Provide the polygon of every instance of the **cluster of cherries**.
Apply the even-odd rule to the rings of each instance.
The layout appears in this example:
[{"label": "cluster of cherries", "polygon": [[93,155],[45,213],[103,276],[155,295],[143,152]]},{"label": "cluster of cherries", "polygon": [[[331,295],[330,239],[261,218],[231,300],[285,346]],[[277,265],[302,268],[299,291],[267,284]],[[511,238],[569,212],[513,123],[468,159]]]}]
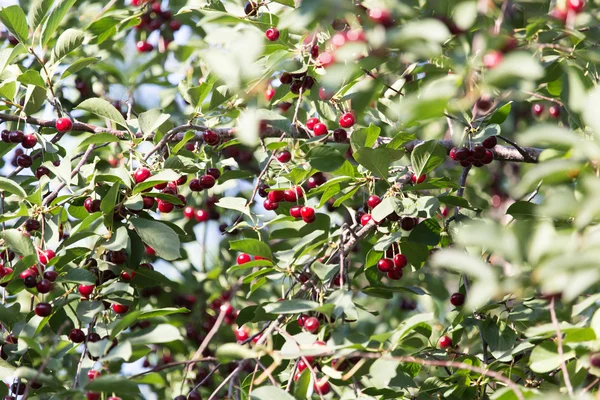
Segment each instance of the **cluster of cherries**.
[{"label": "cluster of cherries", "polygon": [[450,158],[459,162],[461,166],[466,167],[470,166],[481,167],[492,162],[494,158],[493,154],[490,150],[496,146],[497,142],[497,138],[494,136],[490,136],[483,140],[481,144],[476,145],[471,149],[464,147],[452,148],[450,151]]},{"label": "cluster of cherries", "polygon": [[[177,20],[173,19],[173,15],[171,11],[161,9],[161,1],[154,0],[149,2],[146,12],[141,17],[141,21],[136,27],[137,30],[143,30],[150,32],[160,30],[167,26],[171,33],[180,29],[182,24]],[[154,46],[145,40],[139,40],[136,45],[138,52],[150,52],[154,50]],[[144,0],[132,0],[132,6],[140,6],[147,2]]]},{"label": "cluster of cherries", "polygon": [[[351,112],[345,112],[339,119],[339,124],[341,128],[338,128],[333,131],[333,135],[334,141],[338,143],[342,143],[346,141],[348,137],[347,131],[343,128],[351,128],[355,123],[355,115]],[[316,117],[311,117],[306,122],[306,128],[311,131],[317,136],[321,136],[326,135],[329,133],[327,126],[323,123]]]},{"label": "cluster of cherries", "polygon": [[300,94],[301,91],[305,92],[309,90],[313,87],[316,82],[314,78],[305,72],[292,73],[284,72],[279,77],[281,84],[285,85],[289,85],[290,92],[294,94]]},{"label": "cluster of cherries", "polygon": [[575,15],[580,13],[584,10],[585,6],[585,0],[568,0],[565,2],[557,2],[556,5],[551,12],[551,16],[564,23],[566,23],[568,18],[570,14]]},{"label": "cluster of cherries", "polygon": [[[535,117],[541,117],[545,110],[544,104],[540,103],[536,103],[534,104],[533,104],[531,109],[532,113]],[[561,110],[559,106],[554,104],[548,108],[548,112],[549,116],[555,119],[559,119],[561,114]]]}]

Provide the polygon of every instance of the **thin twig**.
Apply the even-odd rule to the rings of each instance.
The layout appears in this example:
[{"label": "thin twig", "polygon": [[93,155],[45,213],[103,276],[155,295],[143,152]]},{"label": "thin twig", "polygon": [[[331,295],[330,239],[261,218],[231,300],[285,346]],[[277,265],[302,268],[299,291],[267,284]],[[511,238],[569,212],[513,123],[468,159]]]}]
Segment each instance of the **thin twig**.
[{"label": "thin twig", "polygon": [[563,347],[563,340],[556,314],[555,309],[555,296],[552,296],[550,302],[549,308],[551,320],[556,332],[557,338],[557,348],[560,361],[560,368],[563,374],[563,378],[569,395],[571,398],[573,395],[573,387],[571,383],[569,375],[564,356]]}]

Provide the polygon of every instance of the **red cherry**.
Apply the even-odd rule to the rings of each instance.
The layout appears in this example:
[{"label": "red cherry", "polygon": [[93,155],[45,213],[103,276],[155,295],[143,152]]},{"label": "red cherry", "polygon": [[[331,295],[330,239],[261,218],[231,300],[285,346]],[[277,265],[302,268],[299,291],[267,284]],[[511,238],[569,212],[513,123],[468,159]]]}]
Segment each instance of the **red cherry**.
[{"label": "red cherry", "polygon": [[310,131],[314,130],[315,125],[321,122],[320,121],[318,118],[316,118],[312,117],[314,118],[309,118],[306,123],[306,125],[307,129],[312,130]]},{"label": "red cherry", "polygon": [[543,113],[544,109],[544,105],[540,103],[535,103],[532,107],[532,114],[537,117],[538,117]]},{"label": "red cherry", "polygon": [[304,321],[304,325],[303,326],[308,332],[312,333],[316,333],[319,329],[320,325],[319,320],[315,317],[309,317]]},{"label": "red cherry", "polygon": [[274,202],[268,199],[266,199],[263,203],[263,208],[264,206],[265,210],[273,211],[277,209],[279,207],[279,203],[278,202]]},{"label": "red cherry", "polygon": [[297,194],[294,190],[288,189],[283,192],[284,198],[284,200],[287,202],[296,202],[298,198]]},{"label": "red cherry", "polygon": [[245,329],[240,327],[240,328],[235,329],[234,331],[236,338],[239,342],[242,342],[248,339],[249,337],[249,333]]},{"label": "red cherry", "polygon": [[473,148],[472,153],[472,157],[476,160],[482,160],[485,156],[486,149],[482,146],[481,145],[477,145]]},{"label": "red cherry", "polygon": [[134,179],[137,185],[138,184],[142,182],[143,182],[149,178],[152,174],[150,170],[146,168],[142,167],[136,170],[134,174]]},{"label": "red cherry", "polygon": [[285,198],[284,191],[278,190],[273,190],[269,192],[268,191],[267,198],[272,202],[280,202],[284,200]]},{"label": "red cherry", "polygon": [[560,108],[560,107],[556,105],[553,105],[549,107],[548,111],[550,116],[556,119],[558,119],[559,118],[561,113]]},{"label": "red cherry", "polygon": [[314,134],[317,136],[319,136],[326,135],[328,132],[327,126],[325,124],[318,122],[320,123],[315,124],[313,130]]},{"label": "red cherry", "polygon": [[450,347],[452,347],[452,339],[448,336],[442,336],[439,340],[439,345],[441,349],[446,349]]},{"label": "red cherry", "polygon": [[334,93],[328,91],[323,87],[322,86],[319,90],[319,98],[323,101],[327,101],[331,99],[333,97]]},{"label": "red cherry", "polygon": [[381,199],[379,196],[375,195],[371,195],[368,199],[367,201],[367,205],[372,209],[374,208],[381,203]]},{"label": "red cherry", "polygon": [[32,157],[28,155],[24,154],[21,154],[17,156],[16,161],[17,165],[23,168],[28,168],[32,165],[33,161]]},{"label": "red cherry", "polygon": [[585,1],[583,0],[567,0],[567,8],[571,10],[576,13],[580,13],[585,7]]},{"label": "red cherry", "polygon": [[121,279],[125,281],[130,281],[136,276],[135,271],[131,271],[131,273],[130,273],[126,271],[122,271],[120,277],[121,275]]},{"label": "red cherry", "polygon": [[331,44],[335,46],[335,47],[339,47],[343,46],[346,42],[347,38],[345,34],[346,33],[336,33],[330,40]]},{"label": "red cherry", "polygon": [[[51,271],[45,271],[43,275],[43,277],[51,282],[54,282],[58,277],[58,273],[55,271],[49,270]],[[1,274],[0,274],[1,277],[3,275]]]},{"label": "red cherry", "polygon": [[333,54],[332,54],[328,52],[323,52],[325,53],[321,53],[317,59],[316,64],[321,67],[326,68],[330,65],[335,61]]},{"label": "red cherry", "polygon": [[181,28],[182,24],[180,21],[176,20],[171,20],[169,23],[169,27],[173,32],[177,31]]},{"label": "red cherry", "polygon": [[354,115],[350,112],[347,112],[340,117],[339,122],[340,126],[343,128],[348,128],[352,127],[355,123],[355,119]]},{"label": "red cherry", "polygon": [[314,385],[314,391],[321,394],[322,395],[327,395],[331,390],[331,386],[327,379],[326,378],[322,378],[315,381],[313,387]]},{"label": "red cherry", "polygon": [[494,158],[493,154],[490,150],[486,150],[485,156],[481,159],[481,162],[484,164],[488,164],[492,162]]},{"label": "red cherry", "polygon": [[145,196],[143,196],[143,208],[146,209],[150,209],[154,206],[155,200],[153,197]]},{"label": "red cherry", "polygon": [[595,354],[591,356],[590,361],[591,365],[596,368],[600,368],[600,356],[599,354]]},{"label": "red cherry", "polygon": [[301,217],[304,219],[313,219],[315,216],[315,210],[311,207],[306,207],[306,206],[301,208]]},{"label": "red cherry", "polygon": [[50,171],[47,167],[43,166],[41,166],[37,168],[35,172],[35,175],[38,180],[41,179],[42,176],[50,176]]},{"label": "red cherry", "polygon": [[272,87],[270,87],[266,89],[264,95],[266,101],[271,101],[274,96],[276,92]]},{"label": "red cherry", "polygon": [[305,370],[308,366],[304,361],[305,360],[300,359],[297,364],[297,371],[301,373],[301,372]]},{"label": "red cherry", "polygon": [[189,206],[186,206],[184,210],[184,217],[188,219],[192,219],[193,218],[195,214],[195,210],[193,207]]},{"label": "red cherry", "polygon": [[220,140],[219,134],[211,130],[208,130],[203,133],[203,140],[206,144],[211,146],[215,146],[219,144]]},{"label": "red cherry", "polygon": [[301,212],[302,206],[294,206],[290,208],[290,216],[292,216],[294,218],[301,218]]},{"label": "red cherry", "polygon": [[490,136],[485,139],[484,139],[482,143],[483,147],[487,149],[491,149],[495,147],[497,144],[497,140],[496,136]]},{"label": "red cherry", "polygon": [[52,311],[52,306],[48,303],[41,302],[43,303],[38,303],[35,307],[34,311],[37,316],[44,317],[51,315]]},{"label": "red cherry", "polygon": [[369,18],[374,22],[381,25],[385,27],[390,27],[394,25],[393,17],[389,10],[383,9],[373,8],[368,11]]},{"label": "red cherry", "polygon": [[499,51],[494,50],[485,54],[483,58],[483,62],[484,66],[488,69],[491,69],[497,66],[501,62],[503,58],[503,54]]},{"label": "red cherry", "polygon": [[365,214],[361,217],[360,222],[362,226],[366,226],[372,219],[372,218],[371,214]]},{"label": "red cherry", "polygon": [[238,265],[242,265],[251,261],[251,256],[245,253],[241,253],[243,254],[238,255],[237,259],[237,263]]},{"label": "red cherry", "polygon": [[413,174],[411,178],[413,184],[419,184],[425,181],[426,177],[426,174],[424,174],[417,178],[416,175]]},{"label": "red cherry", "polygon": [[216,181],[214,177],[210,175],[204,175],[199,178],[200,184],[203,189],[207,189],[211,188],[215,185]]},{"label": "red cherry", "polygon": [[100,400],[101,398],[101,393],[95,392],[86,392],[86,399],[89,400]]},{"label": "red cherry", "polygon": [[305,321],[306,321],[308,317],[302,314],[298,316],[297,322],[300,327],[304,327]]},{"label": "red cherry", "polygon": [[85,341],[85,336],[84,332],[80,329],[72,329],[69,335],[69,338],[72,342],[77,343],[81,343]]},{"label": "red cherry", "polygon": [[136,44],[136,45],[138,52],[151,52],[154,48],[154,46],[146,41],[138,41]]},{"label": "red cherry", "polygon": [[275,41],[279,38],[280,34],[280,33],[276,28],[272,27],[268,29],[267,29],[265,34],[267,39],[270,41]]},{"label": "red cherry", "polygon": [[311,49],[311,56],[313,59],[317,59],[319,55],[319,47],[316,43]]},{"label": "red cherry", "polygon": [[346,130],[345,130],[341,128],[338,128],[333,131],[333,137],[335,142],[338,143],[345,143],[348,137]]},{"label": "red cherry", "polygon": [[62,118],[58,118],[55,123],[55,127],[59,132],[63,133],[71,130],[73,124],[71,120],[68,118],[64,117]]},{"label": "red cherry", "polygon": [[206,210],[200,209],[198,210],[197,210],[195,214],[195,218],[197,222],[205,222],[209,220],[210,216],[210,215]]},{"label": "red cherry", "polygon": [[157,207],[160,212],[165,213],[169,213],[174,209],[174,205],[171,203],[159,199],[157,202]]},{"label": "red cherry", "polygon": [[287,150],[282,150],[284,151],[279,152],[276,157],[279,162],[282,163],[286,163],[290,161],[292,156],[291,157],[291,153]]},{"label": "red cherry", "polygon": [[402,254],[396,254],[393,259],[394,265],[397,268],[404,268],[407,264],[407,258]]},{"label": "red cherry", "polygon": [[385,258],[378,260],[377,266],[378,270],[384,273],[386,273],[392,270],[394,266],[394,262],[391,259]]},{"label": "red cherry", "polygon": [[33,148],[37,143],[37,137],[33,134],[26,134],[23,139],[22,144],[23,147],[27,149]]},{"label": "red cherry", "polygon": [[90,213],[94,213],[100,211],[100,207],[101,201],[99,200],[95,200],[90,197],[84,201],[84,208]]},{"label": "red cherry", "polygon": [[465,300],[465,295],[461,293],[453,293],[450,298],[450,302],[453,306],[458,307],[462,306],[464,304]]},{"label": "red cherry", "polygon": [[129,310],[129,306],[115,303],[115,304],[112,305],[112,310],[117,314],[125,314]]},{"label": "red cherry", "polygon": [[95,285],[85,285],[81,284],[78,286],[78,290],[81,295],[86,298],[89,298],[93,292],[95,288]]},{"label": "red cherry", "polygon": [[101,371],[97,370],[93,370],[91,369],[87,371],[87,376],[90,381],[92,381],[100,376],[101,376]]},{"label": "red cherry", "polygon": [[55,257],[56,255],[54,251],[50,249],[48,249],[44,251],[39,253],[39,260],[42,265],[46,265],[49,261]]},{"label": "red cherry", "polygon": [[401,228],[404,230],[408,231],[412,230],[416,226],[418,221],[417,218],[411,217],[404,217],[401,222]]},{"label": "red cherry", "polygon": [[403,270],[400,268],[393,267],[389,272],[388,270],[387,274],[388,278],[392,280],[398,280],[402,278],[403,274]]}]

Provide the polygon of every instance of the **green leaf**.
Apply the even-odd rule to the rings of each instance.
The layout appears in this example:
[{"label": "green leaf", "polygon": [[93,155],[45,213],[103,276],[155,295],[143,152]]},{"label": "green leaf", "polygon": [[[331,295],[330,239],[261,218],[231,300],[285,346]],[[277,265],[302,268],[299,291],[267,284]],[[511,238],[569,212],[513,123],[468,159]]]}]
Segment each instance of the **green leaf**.
[{"label": "green leaf", "polygon": [[544,69],[540,63],[527,52],[512,52],[504,57],[501,63],[492,69],[487,71],[484,76],[484,80],[491,85],[502,88],[508,87],[516,83],[521,79],[533,81],[539,79],[544,76]]},{"label": "green leaf", "polygon": [[67,13],[72,7],[76,2],[78,0],[61,0],[53,9],[44,28],[42,32],[42,40],[41,42],[42,46],[46,46],[52,37],[52,36],[60,24]]},{"label": "green leaf", "polygon": [[319,303],[313,301],[307,300],[303,300],[300,299],[296,300],[286,300],[267,304],[263,307],[265,312],[275,314],[293,314],[305,312],[313,310],[319,307]]},{"label": "green leaf", "polygon": [[41,109],[44,104],[46,100],[46,89],[33,85],[28,85],[26,94],[25,99],[25,103],[24,112],[28,114],[33,114]]},{"label": "green leaf", "polygon": [[31,255],[35,256],[36,254],[33,244],[30,238],[26,236],[21,232],[15,229],[7,229],[1,233],[1,237],[6,241],[10,249],[16,253],[24,257]]},{"label": "green leaf", "polygon": [[26,15],[21,7],[16,5],[2,8],[0,11],[0,20],[11,33],[18,39],[20,43],[25,44],[28,42],[29,28],[28,28]]},{"label": "green leaf", "polygon": [[93,380],[88,382],[85,388],[87,391],[108,393],[137,395],[139,392],[138,384],[122,376],[112,374],[98,377]]},{"label": "green leaf", "polygon": [[155,175],[151,176],[145,181],[136,185],[133,191],[133,195],[144,192],[146,189],[151,188],[158,183],[169,182],[176,180],[182,175],[170,169],[165,169]]},{"label": "green leaf", "polygon": [[178,328],[169,324],[160,324],[149,330],[144,330],[129,337],[128,340],[132,345],[142,345],[163,343],[167,343],[175,341],[183,340],[183,339]]},{"label": "green leaf", "polygon": [[140,114],[138,118],[139,125],[142,132],[146,137],[150,135],[166,122],[169,120],[170,114],[163,114],[160,110],[156,109],[152,109],[147,111]]},{"label": "green leaf", "polygon": [[353,151],[357,151],[364,147],[373,147],[377,141],[381,130],[378,126],[372,124],[367,128],[360,128],[354,131],[350,136],[350,143]]},{"label": "green leaf", "polygon": [[83,323],[91,323],[100,312],[101,314],[104,310],[104,304],[100,301],[82,301],[77,303],[76,311],[77,319]]},{"label": "green leaf", "polygon": [[563,357],[562,360],[558,353],[558,347],[556,343],[552,341],[545,341],[535,347],[531,353],[529,360],[529,364],[532,371],[540,373],[546,373],[558,369],[563,359],[565,362],[575,357],[575,352],[567,346],[563,345]]},{"label": "green leaf", "polygon": [[309,150],[306,156],[312,167],[320,171],[327,172],[331,172],[336,170],[344,164],[345,160],[344,156],[336,149],[331,146],[324,145],[320,145]]},{"label": "green leaf", "polygon": [[421,176],[430,172],[442,163],[446,157],[447,153],[445,148],[436,140],[430,140],[420,144],[414,148],[411,154],[411,160],[416,176]]},{"label": "green leaf", "polygon": [[250,358],[257,358],[260,354],[254,350],[236,343],[226,343],[219,345],[216,352],[216,356],[220,362],[225,363],[229,362],[233,360],[240,360]]},{"label": "green leaf", "polygon": [[272,0],[276,3],[282,4],[291,7],[295,7],[294,0]]},{"label": "green leaf", "polygon": [[[296,400],[290,394],[278,387],[274,386],[264,386],[256,389],[252,391],[251,396],[251,400]],[[273,0],[277,2],[283,3],[283,0]]]},{"label": "green leaf", "polygon": [[516,219],[521,219],[532,218],[536,215],[536,211],[538,207],[536,204],[530,202],[524,201],[519,201],[510,205],[510,206],[505,213],[512,216]]},{"label": "green leaf", "polygon": [[57,63],[82,44],[85,38],[85,33],[79,30],[70,28],[66,30],[60,35],[54,48],[54,53],[53,53],[55,60]]},{"label": "green leaf", "polygon": [[186,308],[179,308],[170,307],[166,308],[162,308],[148,311],[141,312],[137,318],[140,319],[147,319],[159,317],[168,315],[177,314],[188,313],[191,311]]},{"label": "green leaf", "polygon": [[97,134],[92,134],[81,142],[78,147],[86,147],[92,144],[96,144],[112,142],[118,142],[121,140],[114,135],[107,133],[95,133]]},{"label": "green leaf", "polygon": [[162,222],[140,218],[131,218],[131,223],[142,240],[145,243],[155,250],[157,255],[158,256],[167,260],[174,260],[179,258],[181,245],[179,238],[176,232],[164,223]]},{"label": "green leaf", "polygon": [[493,113],[489,120],[489,123],[502,124],[506,119],[510,113],[512,106],[512,101],[510,101],[499,108]]},{"label": "green leaf", "polygon": [[380,204],[373,209],[371,214],[373,218],[376,222],[380,222],[389,215],[395,212],[401,212],[403,208],[401,200],[395,197],[389,197],[382,200]]},{"label": "green leaf", "polygon": [[234,250],[252,255],[257,255],[272,260],[273,258],[270,247],[265,243],[256,239],[248,238],[230,242],[230,250]]},{"label": "green leaf", "polygon": [[119,183],[114,183],[106,195],[102,199],[100,207],[101,211],[105,214],[109,214],[113,213],[116,203],[117,198],[119,191]]},{"label": "green leaf", "polygon": [[13,181],[7,178],[1,177],[0,178],[0,191],[2,191],[10,193],[18,196],[21,198],[23,198],[27,197],[27,193],[23,190],[23,188]]},{"label": "green leaf", "polygon": [[111,104],[107,101],[103,99],[99,98],[91,98],[86,100],[85,100],[76,107],[76,109],[84,110],[103,118],[106,118],[126,128],[127,128],[126,122],[121,113]]},{"label": "green leaf", "polygon": [[381,147],[374,149],[364,147],[353,153],[355,160],[373,173],[382,178],[387,179],[391,162],[398,160],[403,157],[404,151]]},{"label": "green leaf", "polygon": [[63,73],[61,77],[63,79],[69,76],[78,72],[83,69],[100,61],[100,57],[88,57],[86,58],[79,59],[69,66]]},{"label": "green leaf", "polygon": [[16,80],[26,85],[34,85],[43,88],[45,91],[45,83],[38,71],[32,70],[28,70],[20,75]]},{"label": "green leaf", "polygon": [[43,21],[46,17],[54,1],[55,0],[35,0],[31,6],[28,13],[28,18],[31,29],[35,31],[38,27]]}]

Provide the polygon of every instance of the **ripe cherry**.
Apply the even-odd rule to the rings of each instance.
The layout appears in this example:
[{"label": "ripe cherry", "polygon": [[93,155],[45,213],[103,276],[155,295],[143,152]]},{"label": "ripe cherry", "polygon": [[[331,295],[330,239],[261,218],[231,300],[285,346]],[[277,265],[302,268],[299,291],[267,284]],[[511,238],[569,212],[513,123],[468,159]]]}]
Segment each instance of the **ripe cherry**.
[{"label": "ripe cherry", "polygon": [[313,175],[307,180],[307,185],[309,189],[313,189],[319,186],[320,186],[326,182],[326,177],[320,172],[318,172]]},{"label": "ripe cherry", "polygon": [[567,8],[571,10],[576,13],[580,13],[585,7],[585,0],[567,0]]},{"label": "ripe cherry", "polygon": [[243,253],[237,256],[237,263],[238,265],[242,265],[251,261],[251,257],[249,254]]},{"label": "ripe cherry", "polygon": [[46,279],[42,279],[37,283],[36,287],[39,293],[45,294],[51,291],[53,286],[51,281],[50,281]]},{"label": "ripe cherry", "polygon": [[157,202],[157,207],[160,212],[165,213],[169,213],[173,211],[174,207],[175,206],[171,203],[159,199]]},{"label": "ripe cherry", "polygon": [[35,276],[30,274],[23,276],[23,273],[21,273],[20,276],[23,280],[24,285],[28,288],[32,288],[36,287],[37,281],[36,277]]},{"label": "ripe cherry", "polygon": [[372,218],[371,214],[365,214],[361,216],[360,221],[360,222],[362,226],[366,226],[372,219]]},{"label": "ripe cherry", "polygon": [[537,117],[539,117],[544,111],[544,105],[540,103],[535,103],[532,107],[532,114]]},{"label": "ripe cherry", "polygon": [[342,143],[346,142],[348,136],[346,130],[345,130],[341,128],[338,128],[333,131],[333,137],[335,142],[338,143]]},{"label": "ripe cherry", "polygon": [[292,83],[293,79],[293,77],[287,72],[283,72],[279,79],[282,84],[288,85]]},{"label": "ripe cherry", "polygon": [[25,228],[27,231],[28,232],[36,231],[40,229],[41,225],[39,221],[35,219],[28,219],[25,223]]},{"label": "ripe cherry", "polygon": [[207,168],[206,170],[206,174],[212,176],[216,181],[221,175],[221,171],[217,168]]},{"label": "ripe cherry", "polygon": [[495,147],[497,144],[497,140],[496,136],[490,136],[485,139],[484,139],[482,143],[483,147],[487,149],[491,149]]},{"label": "ripe cherry", "polygon": [[553,105],[549,107],[548,112],[551,117],[557,119],[559,118],[561,113],[560,108],[560,107],[556,105]]},{"label": "ripe cherry", "polygon": [[139,41],[136,44],[137,51],[142,53],[146,52],[151,52],[154,48],[154,46],[148,42],[146,41]]},{"label": "ripe cherry", "polygon": [[138,184],[142,182],[143,182],[149,178],[152,174],[150,170],[144,167],[141,167],[136,170],[134,174],[134,179],[137,185]]},{"label": "ripe cherry", "polygon": [[306,219],[311,220],[315,218],[315,211],[312,207],[308,207],[306,206],[301,208],[301,217],[306,220]]},{"label": "ripe cherry", "polygon": [[8,134],[9,142],[12,143],[22,143],[22,142],[24,139],[24,134],[22,131],[18,130],[14,131],[10,131]]},{"label": "ripe cherry", "polygon": [[125,263],[127,260],[127,253],[123,250],[120,250],[116,251],[110,251],[108,254],[108,260],[113,263],[119,265]]},{"label": "ripe cherry", "polygon": [[379,196],[375,195],[371,195],[368,199],[367,201],[367,205],[372,209],[374,208],[381,203],[381,199]]},{"label": "ripe cherry", "polygon": [[485,156],[481,159],[481,162],[484,164],[488,164],[492,162],[494,158],[493,154],[490,150],[486,150]]},{"label": "ripe cherry", "polygon": [[115,303],[115,304],[112,305],[112,309],[115,313],[120,315],[123,314],[127,313],[128,309],[129,311],[129,306]]},{"label": "ripe cherry", "polygon": [[323,86],[319,90],[319,97],[322,101],[326,101],[330,100],[333,96],[335,94],[331,92],[326,90]]},{"label": "ripe cherry", "polygon": [[56,255],[54,251],[50,249],[48,249],[39,253],[39,260],[42,265],[46,265],[49,261],[55,257]]},{"label": "ripe cherry", "polygon": [[290,216],[292,216],[294,218],[301,218],[301,212],[302,206],[292,206],[290,209]]},{"label": "ripe cherry", "polygon": [[131,271],[131,273],[130,273],[126,271],[122,271],[120,275],[121,279],[125,281],[131,281],[135,276],[135,271]]},{"label": "ripe cherry", "polygon": [[407,264],[407,257],[402,254],[396,254],[393,259],[394,265],[396,268],[400,268],[400,269],[404,268]]},{"label": "ripe cherry", "polygon": [[413,174],[411,178],[412,183],[415,184],[419,184],[424,182],[427,176],[424,174],[418,177],[418,179],[417,180],[417,176]]},{"label": "ripe cherry", "polygon": [[28,168],[33,164],[33,160],[31,156],[25,154],[21,154],[17,156],[16,161],[17,165],[23,168]]},{"label": "ripe cherry", "polygon": [[143,208],[146,209],[150,209],[154,206],[155,200],[153,197],[146,196],[142,196],[143,200]]},{"label": "ripe cherry", "polygon": [[248,339],[249,338],[249,334],[248,331],[241,327],[234,330],[234,331],[237,341],[242,342]]},{"label": "ripe cherry", "polygon": [[272,87],[270,87],[266,89],[264,93],[264,97],[266,101],[271,101],[274,96],[276,92]]},{"label": "ripe cherry", "polygon": [[348,128],[352,127],[355,123],[355,119],[354,115],[350,112],[346,112],[340,117],[339,122],[339,123],[342,128]]},{"label": "ripe cherry", "polygon": [[372,21],[385,27],[392,27],[394,24],[393,18],[391,13],[389,10],[376,8],[372,8],[367,12],[369,17]]},{"label": "ripe cherry", "polygon": [[314,134],[317,136],[319,136],[326,135],[328,132],[327,126],[325,124],[318,122],[320,123],[315,124],[313,130]]},{"label": "ripe cherry", "polygon": [[23,147],[27,149],[33,148],[37,143],[37,137],[33,134],[26,134],[23,139],[22,144]]},{"label": "ripe cherry", "polygon": [[448,336],[442,336],[439,340],[439,345],[441,349],[446,349],[452,347],[452,339]]},{"label": "ripe cherry", "polygon": [[84,207],[88,213],[94,213],[100,211],[100,207],[101,201],[99,200],[95,200],[90,197],[84,201]]},{"label": "ripe cherry", "polygon": [[309,118],[306,122],[306,126],[310,131],[314,130],[315,125],[321,122],[320,121],[318,118],[316,118],[312,117],[314,118]]},{"label": "ripe cherry", "polygon": [[320,325],[319,320],[315,317],[309,317],[304,321],[304,325],[303,326],[308,332],[312,333],[316,333],[319,329]]},{"label": "ripe cherry", "polygon": [[282,163],[286,163],[290,161],[291,159],[291,154],[288,150],[284,150],[280,152],[279,152],[276,157],[279,162]]},{"label": "ripe cherry", "polygon": [[332,53],[326,52],[322,52],[317,59],[317,66],[319,66],[323,68],[327,68],[327,67],[335,62],[335,59]]},{"label": "ripe cherry", "polygon": [[378,270],[384,273],[391,271],[394,266],[394,264],[392,260],[387,258],[382,258],[384,259],[380,259],[377,263],[377,266]]},{"label": "ripe cherry", "polygon": [[406,231],[408,231],[412,230],[416,226],[418,221],[417,218],[409,217],[404,217],[401,222],[401,228]]},{"label": "ripe cherry", "polygon": [[481,160],[484,158],[486,150],[482,145],[477,145],[473,148],[472,153],[472,157],[476,160]]},{"label": "ripe cherry", "polygon": [[39,303],[36,305],[34,310],[36,315],[42,317],[46,317],[52,314],[52,307],[49,303],[41,302],[43,303]]},{"label": "ripe cherry", "polygon": [[56,271],[50,270],[44,272],[43,277],[51,282],[55,282],[58,277],[58,273]]},{"label": "ripe cherry", "polygon": [[467,159],[471,154],[471,152],[468,148],[464,147],[459,147],[461,148],[457,148],[455,152],[455,157],[457,161],[463,161]]},{"label": "ripe cherry", "polygon": [[272,211],[276,210],[279,206],[279,204],[278,202],[274,202],[268,199],[266,199],[263,203],[263,208],[264,206],[265,210]]},{"label": "ripe cherry", "polygon": [[186,206],[184,210],[184,217],[188,219],[192,219],[193,218],[195,214],[195,210],[193,207],[189,206]]},{"label": "ripe cherry", "polygon": [[483,58],[483,63],[486,68],[489,69],[495,68],[498,64],[499,65],[503,58],[503,54],[500,51],[494,50],[485,54]]},{"label": "ripe cherry", "polygon": [[245,14],[248,16],[255,16],[257,15],[258,7],[259,7],[258,4],[252,1],[248,1],[245,5],[244,8]]},{"label": "ripe cherry", "polygon": [[83,343],[85,340],[85,336],[84,332],[80,329],[72,329],[69,335],[69,338],[72,342],[77,343]]},{"label": "ripe cherry", "polygon": [[[90,381],[92,381],[97,378],[101,376],[101,371],[97,370],[90,369],[87,373],[87,376]],[[98,340],[100,340],[100,338],[98,335]],[[88,341],[90,341],[89,338],[88,338]],[[96,342],[94,341],[92,341],[92,342]]]},{"label": "ripe cherry", "polygon": [[41,179],[42,176],[50,176],[50,171],[47,167],[43,166],[41,166],[37,168],[35,172],[35,175],[38,180]]},{"label": "ripe cherry", "polygon": [[214,131],[210,130],[206,130],[203,134],[203,140],[207,145],[214,146],[218,145],[220,141],[220,137],[219,134]]},{"label": "ripe cherry", "polygon": [[279,38],[280,34],[280,33],[276,28],[272,27],[268,29],[267,29],[265,34],[267,39],[270,41],[275,41]]},{"label": "ripe cherry", "polygon": [[591,365],[596,368],[600,368],[600,354],[596,353],[591,356],[590,361]]},{"label": "ripe cherry", "polygon": [[214,177],[210,175],[204,175],[199,178],[199,180],[200,184],[203,189],[207,189],[211,188],[215,185],[216,181]]},{"label": "ripe cherry", "polygon": [[464,303],[465,299],[465,295],[461,293],[453,293],[450,298],[450,302],[453,306],[458,307],[462,306]]},{"label": "ripe cherry", "polygon": [[391,270],[387,272],[387,275],[389,279],[394,280],[398,280],[402,278],[403,274],[403,270],[394,266]]},{"label": "ripe cherry", "polygon": [[322,395],[327,395],[331,390],[331,386],[329,382],[326,378],[322,378],[315,381],[313,387],[314,385],[314,391],[321,394]]},{"label": "ripe cherry", "polygon": [[86,298],[89,298],[93,292],[95,288],[95,285],[86,285],[80,284],[78,287],[79,294]]},{"label": "ripe cherry", "polygon": [[191,191],[199,192],[203,190],[202,186],[199,179],[195,178],[193,178],[189,183],[189,187]]},{"label": "ripe cherry", "polygon": [[207,211],[202,209],[198,209],[195,214],[195,218],[197,222],[205,222],[209,220],[210,216],[210,215]]},{"label": "ripe cherry", "polygon": [[267,197],[269,201],[274,202],[280,202],[284,200],[285,198],[284,191],[280,190],[273,190],[269,192],[268,191]]},{"label": "ripe cherry", "polygon": [[55,123],[55,127],[58,131],[62,133],[70,131],[73,125],[72,121],[68,118],[64,117],[60,118],[58,118]]}]

